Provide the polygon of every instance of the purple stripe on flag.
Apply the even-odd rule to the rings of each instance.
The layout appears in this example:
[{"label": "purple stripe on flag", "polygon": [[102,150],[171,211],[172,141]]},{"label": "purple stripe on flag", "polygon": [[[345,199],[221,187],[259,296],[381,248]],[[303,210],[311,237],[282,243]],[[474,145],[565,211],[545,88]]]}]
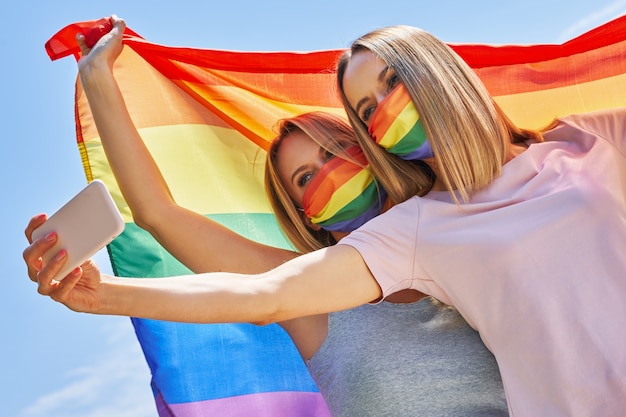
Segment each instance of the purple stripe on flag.
[{"label": "purple stripe on flag", "polygon": [[156,392],[155,395],[155,402],[157,410],[159,417],[175,417],[175,416],[169,406],[165,401],[160,393]]},{"label": "purple stripe on flag", "polygon": [[202,401],[176,404],[166,404],[160,394],[155,395],[159,417],[200,417],[209,416],[232,417],[247,417],[251,416],[260,417],[331,417],[321,394],[313,392],[269,392]]}]

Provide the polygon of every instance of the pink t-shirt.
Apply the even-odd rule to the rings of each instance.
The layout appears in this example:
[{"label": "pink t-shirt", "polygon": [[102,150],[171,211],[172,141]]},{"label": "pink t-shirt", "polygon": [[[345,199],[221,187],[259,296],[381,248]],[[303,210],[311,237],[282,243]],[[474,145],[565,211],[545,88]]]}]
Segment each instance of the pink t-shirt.
[{"label": "pink t-shirt", "polygon": [[624,416],[626,412],[626,108],[562,118],[555,128],[545,134],[546,142],[535,144],[504,166],[502,175],[467,203],[456,205],[448,192],[432,192],[424,197],[414,197],[372,220],[339,242],[358,249],[386,296],[401,289],[414,288],[455,306],[480,335],[498,361],[512,416],[603,416]]}]

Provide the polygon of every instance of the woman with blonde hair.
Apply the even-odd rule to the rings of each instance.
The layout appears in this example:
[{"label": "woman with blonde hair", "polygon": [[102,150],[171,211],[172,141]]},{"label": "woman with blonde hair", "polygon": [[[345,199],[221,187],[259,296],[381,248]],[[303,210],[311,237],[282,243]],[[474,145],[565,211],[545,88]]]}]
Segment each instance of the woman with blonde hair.
[{"label": "woman with blonde hair", "polygon": [[447,45],[428,33],[417,28],[405,26],[396,26],[371,32],[355,41],[340,59],[337,66],[339,92],[347,113],[368,159],[378,161],[371,166],[387,190],[397,190],[396,201],[402,201],[419,194],[418,190],[398,185],[398,170],[386,168],[384,163],[379,162],[388,151],[371,139],[367,126],[377,103],[360,101],[355,108],[347,98],[345,88],[348,68],[354,56],[359,57],[368,51],[376,56],[385,69],[384,78],[379,86],[384,97],[399,84],[403,84],[422,122],[425,138],[445,138],[445,144],[430,139],[433,154],[437,159],[437,188],[455,190],[463,200],[467,200],[473,192],[484,188],[500,175],[504,164],[519,147],[525,147],[528,141],[539,142],[543,140],[540,132],[520,128],[514,125],[493,100],[474,71]]},{"label": "woman with blonde hair", "polygon": [[[176,204],[158,167],[145,146],[131,120],[110,68],[119,44],[119,31],[101,47],[93,52],[83,48],[83,58],[79,64],[81,79],[110,165],[137,225],[147,230],[170,252],[194,272],[227,271],[246,273],[264,272],[298,255],[331,245],[369,218],[363,213],[378,214],[384,201],[371,175],[364,175],[361,185],[371,185],[370,199],[360,199],[360,206],[345,213],[342,225],[325,225],[326,229],[310,222],[301,209],[301,199],[312,179],[325,164],[335,165],[346,172],[360,171],[367,161],[359,154],[354,132],[344,118],[316,111],[278,122],[278,133],[268,152],[266,168],[266,191],[281,228],[296,248],[296,252],[265,246],[249,240],[209,219]],[[496,363],[479,338],[455,310],[413,289],[395,294],[386,302],[376,306],[364,306],[342,312],[295,319],[280,323],[293,340],[323,396],[333,416],[413,416],[416,410],[424,410],[424,415],[507,416],[507,407]],[[408,172],[421,172],[424,166],[388,154],[386,158],[394,160]],[[35,217],[26,234],[43,221],[44,217]],[[351,185],[357,197],[363,191],[357,182]],[[421,349],[410,348],[419,339]],[[402,365],[407,362],[415,363],[411,368]]]},{"label": "woman with blonde hair", "polygon": [[393,189],[400,173],[380,169],[379,153],[390,152],[409,160],[417,156],[429,164],[436,176],[432,191],[421,198],[413,197],[363,227],[341,242],[357,250],[380,287],[383,297],[405,287],[416,288],[456,307],[479,333],[498,361],[512,414],[533,416],[620,415],[626,403],[626,335],[622,330],[626,324],[626,245],[626,108],[565,117],[540,132],[517,128],[498,107],[472,69],[450,47],[419,28],[396,26],[373,31],[355,41],[338,63],[338,83],[345,109],[378,180],[386,190]]},{"label": "woman with blonde hair", "polygon": [[[100,314],[113,314],[192,322],[250,322],[262,324],[342,310],[386,299],[400,290],[414,289],[455,307],[478,332],[498,361],[511,414],[521,416],[621,416],[626,405],[626,232],[626,108],[565,117],[543,132],[519,130],[503,116],[469,67],[442,42],[418,29],[395,26],[358,39],[339,65],[339,84],[347,111],[369,163],[358,169],[374,171],[377,181],[396,205],[370,220],[334,245],[295,258],[267,272],[254,275],[215,273],[160,279],[122,279],[101,274],[93,263],[86,263],[59,282],[53,279],[65,260],[63,252],[45,266],[36,261],[54,243],[39,239],[23,252],[32,278],[38,280],[38,291],[76,310]],[[345,202],[350,190],[340,186],[319,187],[337,173],[331,168],[319,170],[298,203],[311,223],[327,228],[344,222],[333,202]],[[380,163],[380,152],[423,161],[435,175],[432,191],[416,197],[425,182]],[[409,193],[402,183],[416,187]]]}]

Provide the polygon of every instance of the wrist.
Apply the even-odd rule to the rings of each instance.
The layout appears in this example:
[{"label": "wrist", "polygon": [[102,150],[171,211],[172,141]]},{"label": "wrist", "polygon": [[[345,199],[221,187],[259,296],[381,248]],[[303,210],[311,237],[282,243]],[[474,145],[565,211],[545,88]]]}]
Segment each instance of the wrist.
[{"label": "wrist", "polygon": [[112,69],[106,63],[99,60],[86,60],[79,63],[79,75],[84,88],[88,88],[90,86],[96,87],[102,80],[113,76]]},{"label": "wrist", "polygon": [[94,313],[105,315],[126,315],[124,311],[123,304],[125,297],[125,293],[122,288],[123,286],[122,279],[102,273],[99,292],[99,303],[98,310]]}]

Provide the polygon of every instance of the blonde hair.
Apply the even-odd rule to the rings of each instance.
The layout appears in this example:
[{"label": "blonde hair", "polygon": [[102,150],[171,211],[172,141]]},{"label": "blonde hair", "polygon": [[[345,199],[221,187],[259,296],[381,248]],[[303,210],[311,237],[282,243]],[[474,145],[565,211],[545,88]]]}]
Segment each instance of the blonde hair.
[{"label": "blonde hair", "polygon": [[[304,214],[296,205],[288,193],[285,185],[278,172],[278,152],[284,139],[295,133],[301,132],[331,153],[340,157],[350,160],[357,165],[362,165],[346,154],[346,149],[352,146],[360,146],[351,126],[344,118],[329,113],[319,112],[309,112],[292,118],[284,119],[278,122],[277,127],[278,133],[268,150],[265,172],[265,183],[266,193],[279,225],[286,236],[299,252],[305,253],[336,244],[335,238],[326,230],[314,230],[306,226]],[[379,159],[383,165],[392,166],[407,177],[432,175],[425,164],[402,160],[394,155],[384,152]],[[395,201],[390,194],[391,201]]]},{"label": "blonde hair", "polygon": [[[371,32],[357,39],[341,57],[337,65],[338,85],[340,96],[360,144],[383,187],[397,192],[396,202],[405,200],[415,194],[415,186],[411,186],[411,181],[403,178],[404,173],[387,167],[378,161],[381,149],[369,136],[366,127],[347,100],[343,87],[345,72],[352,56],[359,51],[370,51],[393,69],[408,91],[419,114],[434,151],[440,179],[456,200],[456,194],[451,190],[457,190],[462,200],[466,201],[471,194],[489,185],[500,173],[508,155],[510,143],[522,142],[528,139],[542,140],[540,132],[526,130],[516,127],[495,103],[476,74],[449,46],[423,30],[407,26],[393,26]],[[428,179],[422,186],[428,189]],[[415,181],[425,181],[420,178],[411,178]]]},{"label": "blonde hair", "polygon": [[297,132],[303,133],[331,153],[348,158],[344,150],[350,146],[357,145],[356,138],[353,131],[348,123],[338,116],[321,112],[310,112],[292,118],[280,120],[277,126],[278,134],[272,143],[268,151],[265,172],[265,183],[266,193],[282,231],[299,252],[305,253],[335,244],[337,242],[327,230],[313,230],[306,226],[303,212],[299,210],[288,193],[283,181],[278,173],[278,151],[284,139]]}]

